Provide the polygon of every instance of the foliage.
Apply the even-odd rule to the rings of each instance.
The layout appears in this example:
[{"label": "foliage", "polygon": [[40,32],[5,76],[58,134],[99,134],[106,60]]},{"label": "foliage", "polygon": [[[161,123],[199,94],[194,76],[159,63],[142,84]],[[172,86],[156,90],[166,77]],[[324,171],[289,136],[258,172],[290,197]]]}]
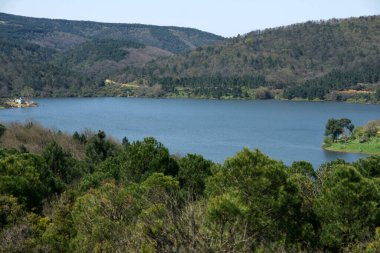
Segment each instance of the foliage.
[{"label": "foliage", "polygon": [[[218,212],[214,211],[212,212],[220,215],[217,221],[220,240],[226,242],[234,235],[227,232],[230,228],[225,226],[236,225],[236,222],[247,231],[239,230],[241,234],[247,236],[252,243],[256,243],[250,247],[256,247],[269,241],[279,241],[284,240],[290,244],[295,242],[300,235],[294,228],[301,229],[311,228],[313,230],[311,225],[302,220],[296,221],[293,216],[301,212],[300,207],[302,199],[294,184],[287,180],[287,176],[285,167],[281,162],[275,161],[257,151],[252,152],[247,149],[244,149],[232,158],[226,161],[223,167],[217,167],[213,177],[211,177],[207,186],[207,191],[211,197],[219,203],[218,206],[223,209]],[[223,200],[228,202],[223,204]]]},{"label": "foliage", "polygon": [[137,198],[130,194],[127,189],[121,187],[117,187],[113,182],[103,184],[99,189],[92,190],[76,200],[72,211],[73,221],[77,230],[76,235],[72,242],[73,252],[93,252],[112,251],[113,247],[119,244],[123,245],[123,240],[127,239],[122,236],[130,223],[136,219],[140,209],[141,208]]},{"label": "foliage", "polygon": [[48,252],[67,252],[71,249],[70,244],[70,238],[73,238],[76,234],[76,228],[74,224],[72,213],[74,203],[75,199],[75,193],[72,188],[62,193],[57,200],[51,202],[52,210],[49,219],[50,217],[51,222],[47,225],[46,229],[42,235],[42,242],[46,247]]},{"label": "foliage", "polygon": [[[34,153],[22,153],[14,149],[0,149],[0,252],[318,252],[377,252],[379,245],[380,206],[380,157],[373,156],[350,163],[340,160],[327,163],[316,170],[307,161],[296,161],[290,167],[279,161],[274,160],[257,150],[244,149],[221,164],[213,163],[199,155],[189,154],[181,158],[173,158],[166,147],[151,137],[139,141],[119,143],[107,139],[102,131],[95,134],[82,133],[89,159],[79,160],[57,142],[45,143],[41,156]],[[78,142],[82,135],[77,133],[74,141]],[[342,120],[345,125],[350,125],[349,120]],[[14,131],[10,125],[6,131]]]},{"label": "foliage", "polygon": [[125,148],[125,150],[121,153],[119,161],[120,170],[126,173],[126,177],[130,180],[137,182],[140,182],[145,179],[151,174],[155,172],[161,172],[167,175],[175,176],[178,171],[178,166],[174,159],[170,157],[168,149],[161,143],[151,137],[147,137],[142,141],[136,141],[131,144]]},{"label": "foliage", "polygon": [[320,238],[322,245],[332,250],[336,250],[362,242],[366,241],[372,236],[376,226],[379,224],[379,202],[378,181],[376,180],[365,178],[353,167],[348,165],[335,165],[331,170],[324,182],[321,194],[318,197],[315,204],[315,211],[320,220],[322,226]]},{"label": "foliage", "polygon": [[370,121],[365,125],[363,127],[363,134],[368,138],[370,138],[376,136],[378,131],[380,128],[380,122],[379,120],[377,121]]},{"label": "foliage", "polygon": [[47,226],[50,220],[46,217],[40,216],[33,213],[29,213],[18,218],[17,223],[12,226],[6,227],[1,230],[0,235],[0,252],[14,253],[19,252],[46,252],[46,246],[41,242],[41,237]]},{"label": "foliage", "polygon": [[365,252],[368,253],[374,253],[379,252],[380,248],[380,228],[376,228],[376,234],[372,242],[367,245]]},{"label": "foliage", "polygon": [[[375,16],[323,21],[314,21],[266,30],[249,32],[245,35],[227,39],[193,29],[173,27],[163,27],[135,24],[109,24],[28,18],[0,13],[1,26],[0,37],[0,97],[18,96],[22,94],[46,97],[55,96],[135,96],[158,97],[162,96],[179,97],[266,99],[277,97],[289,99],[329,100],[379,103],[380,92],[377,84],[380,80],[378,59],[380,50],[378,39],[379,16]],[[136,88],[128,87],[128,83],[138,83]],[[105,81],[109,79],[114,80],[109,86]]]},{"label": "foliage", "polygon": [[369,178],[379,178],[380,176],[380,166],[379,168],[380,160],[380,156],[371,156],[366,159],[360,159],[353,164],[355,168],[357,168],[362,175]]},{"label": "foliage", "polygon": [[84,144],[77,141],[71,136],[60,131],[54,131],[46,128],[37,123],[33,122],[27,122],[23,124],[19,123],[11,123],[6,125],[7,129],[4,133],[0,140],[2,148],[15,149],[27,151],[41,155],[49,144],[55,142],[63,148],[64,152],[69,153],[75,158],[82,161],[85,157],[85,148]]},{"label": "foliage", "polygon": [[4,125],[0,124],[0,137],[3,135],[6,130],[6,127]]},{"label": "foliage", "polygon": [[376,92],[375,96],[378,101],[380,101],[380,89],[379,87],[376,91]]},{"label": "foliage", "polygon": [[44,163],[43,158],[37,155],[31,154],[13,154],[0,157],[0,194],[10,194],[16,197],[20,203],[26,206],[29,210],[36,208],[37,212],[42,206],[42,200],[55,192],[60,192],[62,186],[56,181],[51,172]]},{"label": "foliage", "polygon": [[109,140],[106,139],[106,135],[103,131],[99,131],[98,133],[90,138],[86,144],[86,153],[87,157],[90,161],[94,163],[98,163],[107,159],[107,158],[115,155],[117,151],[117,149],[116,145]]},{"label": "foliage", "polygon": [[351,120],[345,118],[339,119],[330,118],[327,123],[326,126],[325,136],[331,137],[330,138],[334,141],[332,142],[336,142],[341,135],[344,134],[346,129],[351,133],[353,132],[354,126],[351,122]]},{"label": "foliage", "polygon": [[211,167],[213,164],[210,160],[205,160],[202,156],[194,154],[189,154],[178,161],[179,169],[177,177],[181,187],[191,194],[195,197],[198,196],[202,196],[205,188],[205,182],[207,179],[207,177],[211,175]]},{"label": "foliage", "polygon": [[311,179],[315,179],[316,178],[316,174],[314,169],[312,165],[308,162],[304,161],[294,161],[291,166],[288,170],[291,174],[300,174],[305,176]]},{"label": "foliage", "polygon": [[[328,150],[337,151],[358,153],[373,154],[380,154],[380,139],[378,134],[380,127],[380,120],[370,121],[366,125],[355,128],[352,132],[350,129],[354,128],[352,124],[347,122],[349,130],[351,133],[350,136],[339,134],[343,131],[340,125],[339,120],[331,119],[334,121],[329,121],[326,127],[330,128],[329,132],[331,136],[327,136],[324,142],[324,148]],[[335,128],[335,133],[343,136],[339,140],[337,136],[335,141],[332,133]],[[326,128],[326,133],[328,132]]]},{"label": "foliage", "polygon": [[[323,21],[312,21],[304,23],[252,32],[245,35],[227,39],[223,43],[213,46],[207,46],[173,57],[153,60],[140,70],[124,70],[130,75],[118,76],[121,80],[146,78],[151,84],[160,83],[165,91],[178,97],[185,88],[190,96],[219,98],[224,97],[247,98],[244,87],[255,88],[262,86],[273,91],[277,89],[284,90],[283,97],[288,99],[299,98],[312,100],[321,99],[348,100],[342,94],[338,94],[333,98],[334,91],[352,90],[367,91],[358,95],[354,98],[369,102],[375,102],[375,85],[380,79],[379,70],[379,64],[376,58],[379,54],[379,46],[375,39],[378,35],[379,16]],[[261,92],[265,95],[257,98],[270,98],[269,93]]]},{"label": "foliage", "polygon": [[127,67],[139,66],[155,58],[180,53],[199,46],[209,45],[222,40],[222,37],[190,28],[166,27],[136,24],[106,24],[93,22],[41,19],[24,17],[0,13],[1,26],[0,33],[0,63],[2,67],[0,71],[0,97],[8,97],[18,95],[27,94],[23,91],[32,91],[27,93],[37,96],[92,96],[101,93],[105,79]]},{"label": "foliage", "polygon": [[[358,84],[366,83],[373,84],[378,82],[380,78],[378,71],[379,66],[376,64],[369,64],[365,67],[361,66],[356,67],[355,70],[348,70],[344,71],[340,70],[334,70],[323,76],[310,79],[299,85],[287,88],[284,92],[284,97],[288,99],[297,98],[303,98],[311,100],[316,98],[321,99],[327,99],[329,94],[330,94],[334,91],[346,90],[350,89],[357,90],[364,90],[372,86],[362,86]],[[331,100],[342,101],[348,100],[342,93],[338,93],[335,98],[330,98]],[[365,93],[366,96],[370,96],[365,100],[370,101],[371,99],[371,93]],[[376,96],[374,98],[379,101]]]},{"label": "foliage", "polygon": [[18,218],[22,216],[23,214],[22,206],[17,203],[17,198],[14,197],[10,195],[0,195],[0,227],[5,228],[5,227],[16,223]]}]

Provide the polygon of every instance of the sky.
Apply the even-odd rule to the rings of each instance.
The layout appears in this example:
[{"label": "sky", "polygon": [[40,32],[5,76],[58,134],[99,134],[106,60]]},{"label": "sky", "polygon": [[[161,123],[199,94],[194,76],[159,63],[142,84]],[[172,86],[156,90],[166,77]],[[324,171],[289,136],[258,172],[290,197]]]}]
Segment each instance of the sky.
[{"label": "sky", "polygon": [[116,23],[135,23],[189,27],[195,28],[228,37],[244,34],[254,30],[259,30],[312,20],[354,17],[380,14],[380,0],[190,0],[72,0],[0,0],[0,12],[26,16],[75,20],[85,20]]}]

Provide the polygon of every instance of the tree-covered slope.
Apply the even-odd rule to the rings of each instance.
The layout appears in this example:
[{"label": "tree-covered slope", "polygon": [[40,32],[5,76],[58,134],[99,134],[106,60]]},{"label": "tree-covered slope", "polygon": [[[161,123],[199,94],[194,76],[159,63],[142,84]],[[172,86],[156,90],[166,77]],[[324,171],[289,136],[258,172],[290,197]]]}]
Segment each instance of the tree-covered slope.
[{"label": "tree-covered slope", "polygon": [[35,96],[89,96],[100,95],[123,96],[172,96],[218,98],[290,98],[348,100],[367,102],[379,102],[380,86],[380,16],[365,17],[303,23],[282,27],[253,32],[223,41],[221,37],[193,29],[132,24],[109,24],[92,22],[40,19],[22,17],[0,13],[0,97],[6,97],[33,92]]},{"label": "tree-covered slope", "polygon": [[[334,19],[327,21],[309,22],[260,31],[253,32],[227,40],[223,43],[213,46],[202,47],[178,56],[156,61],[148,65],[144,72],[152,81],[160,83],[168,90],[172,90],[176,86],[183,86],[206,93],[213,89],[222,89],[222,94],[244,86],[255,88],[262,86],[268,86],[274,88],[297,86],[293,91],[288,92],[288,96],[301,96],[322,97],[331,90],[347,88],[354,86],[359,83],[378,83],[380,72],[380,16],[373,16],[338,20]],[[301,85],[305,92],[300,94],[291,94],[300,88],[296,85]],[[314,88],[322,90],[321,94],[309,90]],[[237,89],[236,93],[244,91]]]},{"label": "tree-covered slope", "polygon": [[45,47],[66,50],[86,41],[96,39],[130,40],[149,46],[157,47],[173,53],[180,53],[199,46],[208,45],[216,42],[222,40],[222,37],[209,33],[190,28],[170,27],[148,25],[136,24],[123,24],[103,23],[84,21],[77,21],[46,19],[25,17],[0,13],[0,36],[11,39],[20,39],[35,43]]},{"label": "tree-covered slope", "polygon": [[311,164],[305,161],[294,161],[290,167],[269,157],[258,150],[244,149],[228,159],[222,164],[217,164],[199,155],[191,154],[181,157],[171,154],[165,146],[152,137],[130,143],[126,137],[121,144],[109,139],[103,131],[68,134],[43,128],[35,123],[27,123],[26,125],[12,124],[0,127],[0,252],[14,253],[23,252],[71,252],[234,252],[311,252],[374,253],[380,251],[380,156],[373,156],[350,163],[340,160],[330,162],[315,170]]},{"label": "tree-covered slope", "polygon": [[99,86],[110,75],[128,66],[144,64],[153,59],[187,51],[200,46],[213,44],[223,39],[222,37],[190,28],[168,27],[134,24],[112,24],[91,22],[30,18],[0,13],[0,96],[6,96],[18,94],[26,87],[34,88],[36,95],[44,96],[61,95],[87,95],[83,90],[94,90],[94,86]]}]

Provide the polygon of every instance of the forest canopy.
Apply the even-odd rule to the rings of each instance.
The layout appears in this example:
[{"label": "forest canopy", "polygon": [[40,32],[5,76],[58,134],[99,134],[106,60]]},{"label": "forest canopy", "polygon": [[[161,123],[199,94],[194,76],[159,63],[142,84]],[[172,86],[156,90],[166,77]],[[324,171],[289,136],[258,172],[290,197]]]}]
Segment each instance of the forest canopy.
[{"label": "forest canopy", "polygon": [[[296,161],[290,166],[269,157],[258,150],[244,149],[221,164],[215,163],[199,155],[173,156],[164,145],[151,137],[131,142],[126,138],[120,143],[110,138],[103,131],[76,133],[72,135],[46,129],[35,123],[22,124],[5,124],[0,141],[0,252],[223,252],[379,252],[380,202],[379,182],[380,172],[380,156],[373,156],[350,163],[340,160],[327,163],[316,169],[306,161]],[[39,135],[47,136],[43,142]]]},{"label": "forest canopy", "polygon": [[380,102],[380,66],[378,60],[380,52],[379,40],[380,16],[373,16],[323,21],[314,21],[258,31],[254,31],[241,36],[226,38],[193,29],[173,27],[164,27],[133,24],[108,24],[89,22],[42,19],[22,17],[0,13],[0,81],[0,97],[22,96],[27,95],[41,97],[72,96],[188,97],[227,99],[231,98],[248,99],[293,99],[342,101],[376,103]]}]

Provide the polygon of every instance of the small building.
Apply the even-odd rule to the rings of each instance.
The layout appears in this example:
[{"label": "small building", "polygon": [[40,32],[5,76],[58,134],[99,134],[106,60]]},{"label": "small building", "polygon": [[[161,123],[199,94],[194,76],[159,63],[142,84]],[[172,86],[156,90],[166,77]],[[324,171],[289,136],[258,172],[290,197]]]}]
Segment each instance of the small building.
[{"label": "small building", "polygon": [[17,99],[15,99],[15,103],[20,104],[18,105],[25,104],[26,101],[22,98],[21,97]]}]

